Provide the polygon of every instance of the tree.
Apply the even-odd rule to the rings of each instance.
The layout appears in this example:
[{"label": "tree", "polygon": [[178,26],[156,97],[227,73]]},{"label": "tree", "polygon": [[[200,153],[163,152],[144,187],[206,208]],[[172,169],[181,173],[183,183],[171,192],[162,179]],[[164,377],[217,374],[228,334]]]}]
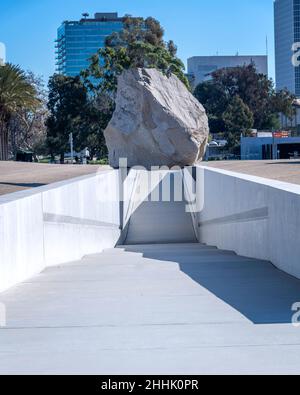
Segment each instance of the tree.
[{"label": "tree", "polygon": [[35,155],[45,153],[46,133],[46,129],[45,122],[48,114],[47,107],[47,95],[42,78],[34,75],[31,71],[26,74],[27,81],[35,88],[38,101],[38,105],[32,109],[20,108],[15,115],[13,115],[9,124],[9,144],[10,152],[15,156],[19,150],[27,150],[32,151]]},{"label": "tree", "polygon": [[89,93],[90,104],[88,117],[93,126],[89,126],[89,131],[86,140],[91,152],[96,152],[102,155],[108,155],[103,132],[107,126],[112,116],[114,108],[118,76],[125,70],[132,68],[155,68],[161,71],[168,76],[173,73],[190,89],[189,83],[184,73],[184,64],[177,57],[177,48],[173,41],[164,42],[164,31],[159,22],[155,19],[150,17],[146,19],[126,16],[123,21],[124,26],[122,31],[114,33],[106,39],[105,47],[101,49],[91,58],[91,62],[89,68],[80,74]]},{"label": "tree", "polygon": [[239,145],[239,141],[241,133],[247,134],[253,126],[254,121],[253,114],[247,105],[243,101],[240,97],[236,95],[230,102],[226,110],[223,114],[223,118],[228,134],[227,138],[229,139],[228,145],[231,149]]},{"label": "tree", "polygon": [[99,50],[91,59],[91,64],[89,68],[81,73],[89,90],[99,92],[114,94],[117,88],[117,77],[125,70],[131,68],[156,68],[167,75],[174,73],[189,88],[189,83],[184,73],[184,65],[176,55],[177,51],[175,44],[171,41],[167,44],[163,39],[164,35],[164,31],[159,22],[153,18],[134,18],[127,16],[124,20],[124,29],[120,32],[114,33],[107,38],[105,48]]},{"label": "tree", "polygon": [[71,132],[73,133],[74,145],[74,149],[78,151],[88,147],[92,156],[97,153],[100,155],[107,155],[103,132],[112,115],[113,109],[113,103],[110,97],[102,95],[88,95],[87,90],[80,78],[81,77],[69,77],[55,74],[49,81],[49,98],[48,105],[49,115],[46,123],[47,127],[47,145],[52,158],[59,153],[61,163],[64,163],[64,153],[69,150],[69,136]]},{"label": "tree", "polygon": [[11,64],[0,66],[0,160],[8,160],[9,156],[8,144],[9,130],[9,126],[13,116],[17,115],[22,110],[27,110],[29,111],[35,109],[39,103],[34,85],[29,82],[23,70],[19,66],[15,66]]},{"label": "tree", "polygon": [[195,97],[202,103],[206,110],[208,116],[210,129],[213,132],[217,133],[221,132],[225,132],[226,128],[225,123],[223,118],[223,114],[227,107],[229,101],[223,88],[213,81],[206,81],[202,83],[197,86],[194,92]]},{"label": "tree", "polygon": [[235,95],[230,102],[226,110],[223,114],[223,119],[227,129],[230,132],[236,132],[240,134],[245,131],[249,131],[253,126],[254,121],[252,112],[239,96]]},{"label": "tree", "polygon": [[[257,129],[272,129],[278,125],[278,113],[282,111],[284,115],[290,116],[293,110],[292,105],[295,97],[286,91],[275,92],[274,83],[267,76],[257,73],[255,66],[251,63],[250,65],[218,70],[212,73],[212,80],[198,85],[194,94],[207,110],[210,120],[218,120],[218,126],[223,124],[223,115],[232,99],[236,96],[240,98],[253,114],[254,123],[253,127]],[[211,131],[216,132],[214,124],[210,121]]]},{"label": "tree", "polygon": [[107,158],[108,152],[104,136],[104,132],[113,114],[114,108],[114,103],[112,99],[107,95],[101,94],[91,98],[89,103],[85,121],[86,125],[85,130],[88,132],[85,138],[86,145],[89,149],[91,158],[97,155],[100,159]]},{"label": "tree", "polygon": [[69,150],[69,136],[72,131],[74,138],[74,148],[76,149],[81,148],[81,142],[79,138],[78,128],[84,115],[87,101],[87,92],[79,77],[70,77],[56,74],[50,78],[48,86],[49,90],[49,97],[48,104],[49,116],[46,122],[47,128],[47,145],[53,159],[55,155],[59,154],[61,163],[64,163],[64,153]]},{"label": "tree", "polygon": [[277,113],[281,113],[285,115],[288,118],[292,119],[295,114],[295,109],[293,105],[295,101],[296,98],[292,95],[290,93],[287,89],[282,89],[284,90],[280,90],[277,94],[273,96],[272,101],[272,106],[276,111]]}]

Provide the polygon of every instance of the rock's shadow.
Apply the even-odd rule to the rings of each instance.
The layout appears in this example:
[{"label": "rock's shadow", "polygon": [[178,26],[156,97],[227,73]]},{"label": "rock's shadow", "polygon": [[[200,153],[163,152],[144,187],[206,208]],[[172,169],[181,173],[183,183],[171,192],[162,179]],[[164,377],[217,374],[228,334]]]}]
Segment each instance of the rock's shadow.
[{"label": "rock's shadow", "polygon": [[278,270],[269,262],[239,257],[234,254],[226,253],[222,255],[213,250],[209,252],[201,251],[188,254],[172,252],[172,246],[164,248],[162,252],[152,250],[143,246],[126,246],[126,251],[141,252],[147,258],[159,260],[176,262],[180,265],[180,270],[220,299],[234,308],[255,324],[291,324],[292,316],[292,305],[296,302],[300,302],[300,281]]},{"label": "rock's shadow", "polygon": [[[174,262],[178,263],[181,271],[187,275],[201,286],[208,290],[224,302],[231,306],[255,324],[291,324],[293,314],[292,307],[294,303],[300,302],[300,280],[288,275],[277,269],[269,262],[241,257],[231,252],[208,248],[195,244],[197,248],[191,247],[190,252],[187,244],[181,248],[177,245],[167,244],[161,247],[152,245],[143,245],[125,246],[126,251],[143,253],[144,257],[159,261]],[[157,237],[163,228],[172,223],[172,216],[178,215],[178,209],[173,215],[167,216],[162,215],[155,218],[155,225],[149,220],[150,215],[144,217],[145,221],[140,221],[143,225],[140,230],[141,235],[146,227],[151,223],[150,228],[155,231]],[[144,207],[140,206],[135,215],[141,215]],[[170,185],[172,190],[174,186],[174,179],[172,175]],[[126,243],[130,245],[139,243]],[[171,205],[173,200],[171,196]]]}]

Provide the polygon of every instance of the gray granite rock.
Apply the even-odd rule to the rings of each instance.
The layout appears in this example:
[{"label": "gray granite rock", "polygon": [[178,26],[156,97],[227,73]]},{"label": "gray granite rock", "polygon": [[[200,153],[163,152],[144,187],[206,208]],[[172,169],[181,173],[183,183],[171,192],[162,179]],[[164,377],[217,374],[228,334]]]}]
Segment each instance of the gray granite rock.
[{"label": "gray granite rock", "polygon": [[149,168],[153,166],[190,166],[200,161],[204,155],[209,134],[208,121],[204,108],[175,75],[168,77],[155,69],[131,69],[124,72],[119,78],[115,112],[105,132],[105,136],[109,151],[109,159],[111,167],[119,167],[119,158],[127,158],[129,167],[140,165]]}]

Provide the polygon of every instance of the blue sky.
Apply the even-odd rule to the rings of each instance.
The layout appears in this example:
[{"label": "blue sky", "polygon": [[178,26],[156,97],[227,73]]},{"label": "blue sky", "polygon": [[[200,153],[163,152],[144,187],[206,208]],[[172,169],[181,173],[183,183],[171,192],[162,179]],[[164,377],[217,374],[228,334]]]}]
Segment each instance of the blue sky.
[{"label": "blue sky", "polygon": [[63,20],[78,20],[83,12],[101,12],[118,11],[120,15],[129,14],[146,17],[152,16],[160,20],[166,31],[166,39],[173,39],[176,43],[179,50],[178,54],[186,64],[187,57],[199,55],[213,55],[217,52],[221,55],[233,55],[238,52],[242,55],[257,55],[266,53],[266,35],[269,42],[269,74],[274,79],[274,53],[273,0],[125,0],[111,0],[107,1],[93,0],[1,0],[0,11],[0,42],[6,43],[7,61],[18,64],[25,69],[29,69],[47,78],[54,72],[55,68],[54,42],[57,28]]}]

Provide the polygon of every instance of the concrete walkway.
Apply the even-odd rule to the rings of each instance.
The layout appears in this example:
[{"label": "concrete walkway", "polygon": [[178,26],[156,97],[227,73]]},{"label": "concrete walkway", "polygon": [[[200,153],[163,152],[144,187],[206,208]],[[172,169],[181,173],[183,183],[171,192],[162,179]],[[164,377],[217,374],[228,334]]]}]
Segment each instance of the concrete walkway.
[{"label": "concrete walkway", "polygon": [[7,306],[7,327],[0,330],[0,373],[75,374],[141,374],[262,373],[279,374],[300,372],[300,329],[291,325],[291,305],[300,300],[300,281],[283,274],[268,263],[239,257],[234,254],[196,244],[148,245],[126,246],[62,266],[50,268],[41,274],[5,293],[0,295],[0,302]]},{"label": "concrete walkway", "polygon": [[261,177],[294,184],[300,184],[300,160],[261,160],[259,161],[223,161],[203,162],[203,165],[210,167],[226,170],[249,175]]},{"label": "concrete walkway", "polygon": [[[124,244],[153,244],[196,243],[197,240],[191,213],[186,210],[187,204],[184,200],[176,201],[175,195],[174,191],[182,190],[183,186],[182,174],[178,171],[171,172],[161,172],[162,181],[152,190],[152,196],[147,189],[148,196],[134,211],[131,215],[129,221],[128,230]],[[144,180],[139,180],[139,183],[134,193],[138,194],[142,187]],[[133,201],[138,201],[136,194]],[[168,196],[163,196],[166,191]],[[146,181],[149,176],[147,172]],[[155,195],[156,200],[152,198]]]},{"label": "concrete walkway", "polygon": [[23,190],[39,187],[53,183],[91,174],[95,174],[100,171],[109,170],[110,166],[84,165],[67,165],[45,164],[0,161],[0,196],[5,194],[17,192]]},{"label": "concrete walkway", "polygon": [[[37,187],[64,180],[89,174],[94,174],[100,171],[111,169],[109,166],[77,165],[63,165],[43,164],[16,162],[6,162],[0,161],[0,195],[11,193],[18,191]],[[279,160],[277,161],[227,161],[203,162],[202,165],[247,174],[296,184],[300,184],[300,160]]]}]

